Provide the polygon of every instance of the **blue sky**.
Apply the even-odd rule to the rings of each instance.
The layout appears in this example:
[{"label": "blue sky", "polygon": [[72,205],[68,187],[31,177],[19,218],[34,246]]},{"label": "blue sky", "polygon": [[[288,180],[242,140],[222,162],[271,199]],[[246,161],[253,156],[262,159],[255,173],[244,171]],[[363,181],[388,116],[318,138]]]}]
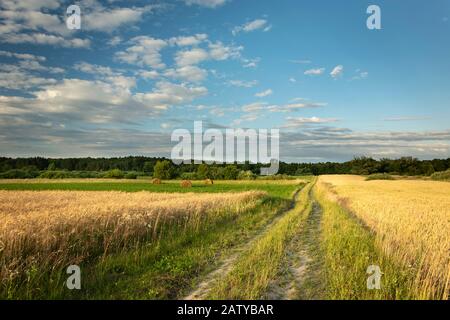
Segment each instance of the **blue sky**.
[{"label": "blue sky", "polygon": [[[80,156],[169,155],[171,147],[170,134],[176,128],[192,129],[194,120],[203,120],[206,127],[281,128],[280,149],[282,161],[344,161],[360,155],[393,158],[412,155],[423,159],[450,157],[450,58],[450,3],[444,0],[428,1],[298,1],[227,0],[125,1],[63,1],[53,0],[31,1],[0,1],[0,154],[4,156],[36,156],[63,157]],[[81,30],[67,30],[65,8],[74,3],[81,7]],[[373,3],[381,8],[381,30],[368,30],[366,8]]]}]

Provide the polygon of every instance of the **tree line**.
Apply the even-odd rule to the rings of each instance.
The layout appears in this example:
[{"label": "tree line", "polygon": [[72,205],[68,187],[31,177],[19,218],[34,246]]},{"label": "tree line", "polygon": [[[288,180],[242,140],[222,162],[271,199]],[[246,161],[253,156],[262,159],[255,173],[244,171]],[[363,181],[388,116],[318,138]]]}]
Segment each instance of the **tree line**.
[{"label": "tree line", "polygon": [[[136,156],[108,158],[45,158],[41,157],[21,158],[14,158],[0,157],[0,172],[3,177],[35,177],[41,175],[51,178],[53,173],[70,172],[78,172],[77,177],[103,177],[105,172],[115,175],[122,171],[130,176],[149,175],[164,178],[180,178],[193,179],[198,178],[227,179],[250,178],[259,175],[260,168],[268,165],[262,164],[243,163],[239,164],[216,164],[208,165],[188,164],[174,165],[169,159],[152,157]],[[366,175],[378,173],[386,173],[400,175],[430,175],[434,173],[450,169],[450,159],[419,160],[412,157],[404,157],[397,159],[381,159],[377,160],[369,157],[356,157],[350,161],[344,162],[298,163],[280,162],[279,175],[292,175],[351,174]]]}]

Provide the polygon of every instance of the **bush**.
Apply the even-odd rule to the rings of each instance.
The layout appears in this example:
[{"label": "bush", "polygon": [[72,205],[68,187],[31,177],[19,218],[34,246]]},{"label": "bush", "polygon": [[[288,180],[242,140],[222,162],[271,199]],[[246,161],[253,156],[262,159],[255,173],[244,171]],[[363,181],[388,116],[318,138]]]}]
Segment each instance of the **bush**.
[{"label": "bush", "polygon": [[256,176],[252,171],[248,170],[246,171],[240,171],[238,175],[237,179],[242,180],[255,180],[256,178]]},{"label": "bush", "polygon": [[36,171],[32,171],[16,169],[12,169],[0,174],[0,178],[3,179],[25,179],[34,178],[38,176],[40,172]]},{"label": "bush", "polygon": [[124,173],[119,169],[112,169],[105,173],[103,177],[106,178],[120,179],[124,178]]},{"label": "bush", "polygon": [[449,169],[445,171],[435,172],[435,173],[431,175],[431,179],[435,180],[444,181],[450,181],[450,169]]},{"label": "bush", "polygon": [[180,187],[187,188],[191,188],[192,186],[192,182],[188,180],[183,180],[180,185],[182,186]]},{"label": "bush", "polygon": [[386,173],[379,173],[375,174],[372,174],[368,176],[365,180],[367,181],[376,180],[395,180],[395,178],[390,175]]},{"label": "bush", "polygon": [[74,176],[75,175],[70,172],[64,171],[48,170],[43,172],[37,177],[39,178],[52,179],[56,179],[73,178]]},{"label": "bush", "polygon": [[134,172],[128,172],[130,173],[126,173],[124,177],[126,178],[124,179],[137,179],[137,174]]},{"label": "bush", "polygon": [[173,175],[173,171],[172,166],[170,161],[166,160],[162,161],[157,161],[153,169],[153,174],[154,178],[165,179],[171,179]]},{"label": "bush", "polygon": [[194,172],[185,172],[181,174],[180,177],[183,180],[197,180],[197,178],[198,178],[196,173]]}]

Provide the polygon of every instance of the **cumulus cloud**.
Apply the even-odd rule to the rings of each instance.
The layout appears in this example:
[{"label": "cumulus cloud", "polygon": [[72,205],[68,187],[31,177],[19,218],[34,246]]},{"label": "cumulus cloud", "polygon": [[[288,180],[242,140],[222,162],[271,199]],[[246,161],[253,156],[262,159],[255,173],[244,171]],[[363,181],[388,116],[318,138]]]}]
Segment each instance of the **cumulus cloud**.
[{"label": "cumulus cloud", "polygon": [[286,119],[286,123],[281,127],[284,128],[296,128],[301,127],[305,125],[309,125],[313,124],[314,125],[327,123],[336,122],[339,120],[335,118],[329,118],[309,117],[311,118],[305,117],[287,117]]},{"label": "cumulus cloud", "polygon": [[234,35],[236,35],[241,32],[245,32],[246,33],[261,29],[265,32],[269,31],[270,30],[272,26],[268,25],[268,21],[265,19],[258,19],[251,21],[244,24],[240,26],[237,26],[233,28],[232,33]]},{"label": "cumulus cloud", "polygon": [[56,14],[49,13],[60,8],[60,3],[57,1],[46,0],[42,1],[9,1],[2,0],[0,3],[0,41],[8,43],[26,43],[44,45],[50,45],[74,48],[86,48],[90,46],[89,39],[74,38],[70,30],[68,30],[62,18]]},{"label": "cumulus cloud", "polygon": [[269,89],[265,90],[261,92],[256,93],[255,96],[256,97],[263,98],[261,97],[266,97],[273,94],[273,93],[272,89]]},{"label": "cumulus cloud", "polygon": [[203,81],[206,77],[207,75],[207,71],[196,66],[188,65],[179,68],[173,69],[167,69],[164,73],[165,76],[175,79],[182,80],[186,81],[199,82]]},{"label": "cumulus cloud", "polygon": [[337,78],[342,75],[344,68],[342,65],[337,65],[337,66],[333,68],[333,69],[330,73],[331,77],[336,78]]},{"label": "cumulus cloud", "polygon": [[305,71],[304,74],[307,75],[320,75],[324,73],[325,69],[326,68],[317,68],[315,69],[310,69]]},{"label": "cumulus cloud", "polygon": [[35,33],[25,34],[27,33],[19,34],[4,34],[0,35],[0,41],[14,44],[25,43],[34,44],[49,45],[72,48],[89,48],[92,42],[88,39],[83,39],[77,38],[67,39],[61,36],[54,35],[41,33]]},{"label": "cumulus cloud", "polygon": [[143,14],[150,12],[154,9],[154,6],[148,6],[137,8],[106,8],[100,5],[96,5],[89,11],[83,14],[83,29],[94,31],[100,31],[109,33],[122,26],[138,22],[142,19]]},{"label": "cumulus cloud", "polygon": [[197,64],[208,59],[209,57],[208,52],[205,50],[201,48],[194,48],[190,50],[179,51],[177,52],[175,57],[175,61],[178,66],[185,66]]},{"label": "cumulus cloud", "polygon": [[256,86],[258,83],[258,81],[256,80],[249,81],[237,80],[230,80],[228,83],[233,86],[246,88],[250,88]]},{"label": "cumulus cloud", "polygon": [[209,8],[215,8],[220,6],[226,3],[228,1],[226,0],[184,0],[185,4],[189,6],[194,5],[196,5]]},{"label": "cumulus cloud", "polygon": [[156,69],[160,69],[165,68],[165,64],[162,61],[162,57],[160,51],[169,44],[164,40],[146,36],[139,36],[131,39],[132,46],[128,47],[125,51],[120,51],[115,54],[116,58],[120,61],[130,64],[135,64],[140,66],[144,66],[146,65]]},{"label": "cumulus cloud", "polygon": [[173,37],[168,40],[169,45],[186,46],[195,46],[200,44],[208,38],[207,34],[195,34],[197,35],[189,36],[183,36]]}]

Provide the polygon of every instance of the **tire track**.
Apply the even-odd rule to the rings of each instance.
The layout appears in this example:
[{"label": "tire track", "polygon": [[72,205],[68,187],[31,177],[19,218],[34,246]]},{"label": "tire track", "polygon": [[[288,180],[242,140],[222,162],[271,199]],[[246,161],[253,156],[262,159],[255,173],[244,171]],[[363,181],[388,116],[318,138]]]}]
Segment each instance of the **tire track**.
[{"label": "tire track", "polygon": [[294,208],[298,199],[298,196],[301,190],[307,186],[305,185],[295,192],[291,206],[278,215],[258,233],[252,237],[246,242],[235,247],[230,254],[219,263],[219,267],[207,274],[201,282],[196,286],[197,287],[182,299],[184,300],[201,300],[206,298],[210,290],[214,285],[218,281],[227,275],[232,269],[235,263],[242,254],[248,250],[274,226],[286,213]]},{"label": "tire track", "polygon": [[299,228],[299,232],[289,245],[286,254],[286,262],[280,271],[279,276],[272,284],[267,295],[267,299],[291,300],[300,299],[304,300],[313,299],[321,299],[324,291],[323,278],[321,274],[322,270],[322,262],[320,250],[320,224],[322,213],[320,205],[313,199],[312,190],[309,194],[309,200],[311,203],[310,211],[306,220]]}]

